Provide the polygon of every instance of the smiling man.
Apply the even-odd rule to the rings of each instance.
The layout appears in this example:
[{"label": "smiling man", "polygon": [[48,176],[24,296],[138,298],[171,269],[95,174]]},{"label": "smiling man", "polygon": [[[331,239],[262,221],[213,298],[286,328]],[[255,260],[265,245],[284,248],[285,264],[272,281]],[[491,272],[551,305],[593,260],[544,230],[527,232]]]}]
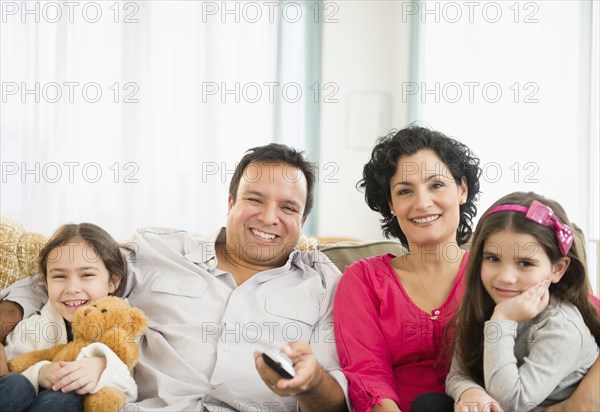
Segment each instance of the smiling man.
[{"label": "smiling man", "polygon": [[[294,249],[312,205],[315,180],[312,164],[306,161],[300,153],[284,145],[272,144],[248,150],[236,168],[230,185],[226,226],[209,238],[200,238],[179,230],[147,228],[138,230],[131,242],[137,253],[128,259],[128,283],[124,294],[132,305],[142,309],[149,320],[149,329],[140,342],[140,358],[134,376],[139,389],[138,402],[131,408],[141,411],[164,411],[181,410],[214,411],[248,410],[257,411],[327,411],[346,410],[347,382],[340,368],[333,335],[332,311],[334,294],[341,274],[330,260],[318,251],[298,251]],[[17,282],[2,298],[20,304],[26,317],[39,310],[47,298],[32,288],[33,279]],[[292,361],[296,376],[292,379],[284,379],[264,363],[261,353],[268,349],[282,350]],[[2,322],[8,322],[11,302],[3,301]]]},{"label": "smiling man", "polygon": [[[225,243],[216,243],[217,254],[220,258],[218,267],[231,272],[239,285],[257,272],[283,265],[297,244],[301,230],[312,205],[313,176],[311,169],[302,170],[294,165],[285,163],[276,163],[270,159],[272,152],[266,152],[269,156],[258,156],[254,148],[255,159],[244,167],[241,163],[231,181],[228,205],[227,234]],[[306,174],[310,180],[310,201],[308,200],[309,186]]]}]

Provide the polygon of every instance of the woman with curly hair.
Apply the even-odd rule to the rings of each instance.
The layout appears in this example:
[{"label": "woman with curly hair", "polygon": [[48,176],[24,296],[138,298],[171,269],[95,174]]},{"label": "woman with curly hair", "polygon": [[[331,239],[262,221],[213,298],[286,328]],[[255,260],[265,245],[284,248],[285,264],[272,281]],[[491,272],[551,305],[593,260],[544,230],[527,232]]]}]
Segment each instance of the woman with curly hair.
[{"label": "woman with curly hair", "polygon": [[464,292],[464,274],[469,252],[460,247],[470,239],[473,218],[476,214],[475,202],[479,193],[479,160],[465,145],[438,132],[421,127],[411,126],[379,139],[363,172],[363,178],[359,183],[369,207],[382,215],[381,224],[385,236],[398,238],[409,252],[399,257],[388,254],[365,259],[347,267],[337,290],[334,308],[335,330],[340,360],[350,384],[350,395],[356,411],[368,411],[378,405],[389,410],[408,410],[414,398],[423,392],[438,391],[443,392],[448,360],[439,358],[443,345],[443,331],[455,311]]}]

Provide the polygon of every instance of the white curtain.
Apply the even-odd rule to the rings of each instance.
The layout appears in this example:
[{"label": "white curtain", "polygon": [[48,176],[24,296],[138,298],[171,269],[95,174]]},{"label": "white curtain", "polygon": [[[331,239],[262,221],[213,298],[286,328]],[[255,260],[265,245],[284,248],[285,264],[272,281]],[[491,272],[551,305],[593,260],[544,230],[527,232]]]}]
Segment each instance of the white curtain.
[{"label": "white curtain", "polygon": [[415,16],[420,25],[422,39],[419,77],[402,90],[418,105],[420,112],[417,118],[425,120],[433,127],[459,139],[473,149],[481,159],[483,171],[479,215],[498,198],[513,191],[533,191],[556,200],[564,207],[569,217],[583,229],[588,239],[589,272],[594,286],[599,285],[598,250],[598,166],[599,162],[598,137],[598,23],[599,15],[596,2],[579,1],[497,2],[489,1],[466,6],[461,3],[426,2]]},{"label": "white curtain", "polygon": [[[80,2],[69,8],[62,2],[2,2],[1,52],[2,102],[1,111],[2,215],[12,216],[25,223],[27,229],[50,233],[62,223],[88,221],[104,226],[115,238],[124,238],[139,226],[177,227],[201,233],[211,232],[225,221],[228,182],[237,162],[247,148],[283,139],[274,137],[276,105],[283,88],[277,62],[279,30],[282,18],[293,23],[295,10],[270,2],[139,1],[135,2]],[[291,144],[303,148],[296,138]]]}]

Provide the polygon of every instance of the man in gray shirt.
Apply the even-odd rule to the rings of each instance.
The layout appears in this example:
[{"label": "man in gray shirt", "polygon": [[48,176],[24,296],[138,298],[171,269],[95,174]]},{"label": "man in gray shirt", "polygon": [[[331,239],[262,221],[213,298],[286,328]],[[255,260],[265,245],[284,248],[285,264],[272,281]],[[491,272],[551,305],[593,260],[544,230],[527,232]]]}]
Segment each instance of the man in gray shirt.
[{"label": "man in gray shirt", "polygon": [[[332,310],[334,294],[341,273],[326,256],[317,251],[295,251],[302,227],[312,207],[315,181],[313,166],[294,150],[282,145],[271,144],[249,150],[236,167],[229,190],[227,225],[208,238],[200,238],[184,231],[150,228],[138,230],[130,242],[137,253],[128,257],[128,280],[125,295],[131,304],[143,310],[149,320],[149,328],[140,342],[140,357],[134,376],[139,388],[139,397],[135,407],[140,411],[206,410],[213,411],[245,410],[264,411],[320,410],[324,411],[347,410],[347,382],[340,368],[333,336]],[[0,296],[4,300],[0,305],[3,324],[2,339],[14,323],[20,320],[20,311],[27,317],[39,310],[47,298],[31,285],[37,281],[29,278],[14,285]],[[261,353],[268,349],[280,349],[292,359],[296,375],[292,380],[284,379],[264,363]]]}]

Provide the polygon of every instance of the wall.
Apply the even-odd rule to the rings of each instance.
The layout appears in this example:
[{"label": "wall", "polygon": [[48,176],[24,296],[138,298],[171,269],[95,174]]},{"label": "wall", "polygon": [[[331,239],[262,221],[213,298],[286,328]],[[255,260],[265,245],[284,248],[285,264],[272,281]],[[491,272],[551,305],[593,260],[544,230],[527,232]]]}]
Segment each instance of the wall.
[{"label": "wall", "polygon": [[[400,83],[408,80],[410,27],[399,19],[401,8],[399,2],[352,1],[348,2],[338,2],[337,23],[323,23],[322,81],[324,85],[330,82],[340,86],[336,94],[337,102],[321,103],[321,153],[318,200],[319,212],[319,236],[337,236],[364,239],[378,239],[382,237],[379,227],[378,216],[365,205],[363,194],[354,187],[361,176],[363,164],[367,161],[376,137],[387,134],[391,127],[406,124],[407,107],[400,95]],[[355,114],[360,113],[367,118],[372,118],[361,109],[377,108],[372,101],[384,101],[383,108],[389,114],[362,124]],[[351,128],[375,131],[363,136],[353,136]]]}]

